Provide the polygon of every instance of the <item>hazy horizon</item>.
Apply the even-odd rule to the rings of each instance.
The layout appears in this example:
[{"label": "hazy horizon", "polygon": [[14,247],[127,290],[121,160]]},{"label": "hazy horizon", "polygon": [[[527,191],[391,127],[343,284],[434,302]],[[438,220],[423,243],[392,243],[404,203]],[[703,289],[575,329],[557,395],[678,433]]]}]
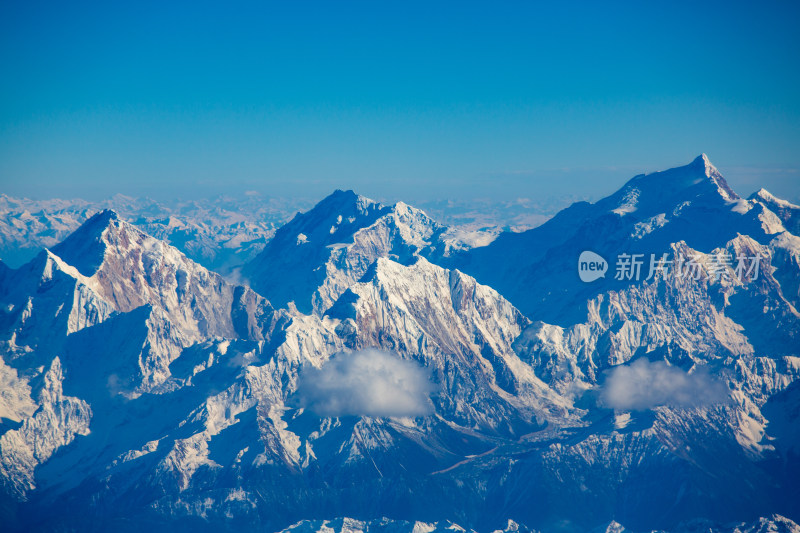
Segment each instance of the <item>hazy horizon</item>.
[{"label": "hazy horizon", "polygon": [[338,187],[379,199],[417,202],[437,199],[603,197],[635,175],[683,165],[705,151],[739,194],[746,196],[762,186],[788,200],[800,201],[800,102],[797,98],[799,35],[794,28],[800,9],[796,4],[755,5],[722,3],[651,5],[639,3],[534,5],[525,3],[483,4],[368,3],[279,5],[245,2],[224,9],[212,3],[110,5],[92,2],[54,6],[36,2],[4,5],[0,30],[0,190],[14,196],[103,198],[116,193],[160,199],[210,197],[253,190],[268,196],[322,198]]},{"label": "hazy horizon", "polygon": [[[252,197],[281,200],[293,199],[311,206],[338,189],[349,190],[383,203],[403,201],[412,205],[428,205],[445,202],[479,206],[483,204],[525,203],[548,207],[535,211],[552,214],[576,201],[596,201],[615,192],[636,175],[659,171],[684,165],[677,164],[670,167],[636,172],[608,168],[594,172],[578,169],[559,169],[541,172],[536,180],[525,179],[531,177],[510,175],[493,177],[491,182],[496,188],[500,181],[505,188],[502,195],[475,186],[479,179],[449,184],[460,188],[451,193],[434,187],[421,190],[411,188],[392,192],[371,185],[351,187],[323,184],[311,189],[317,194],[270,187],[248,188],[242,185],[224,188],[215,182],[206,187],[197,183],[189,189],[177,191],[166,187],[110,187],[81,190],[70,185],[34,189],[29,185],[4,183],[0,194],[39,201],[57,199],[96,202],[108,201],[117,194],[137,199],[151,199],[160,203],[212,200],[225,197],[237,198]],[[800,176],[792,169],[758,169],[736,168],[727,170],[712,160],[736,193],[745,198],[763,187],[779,198],[796,203],[800,202]],[[447,186],[449,182],[441,182],[439,186]]]}]

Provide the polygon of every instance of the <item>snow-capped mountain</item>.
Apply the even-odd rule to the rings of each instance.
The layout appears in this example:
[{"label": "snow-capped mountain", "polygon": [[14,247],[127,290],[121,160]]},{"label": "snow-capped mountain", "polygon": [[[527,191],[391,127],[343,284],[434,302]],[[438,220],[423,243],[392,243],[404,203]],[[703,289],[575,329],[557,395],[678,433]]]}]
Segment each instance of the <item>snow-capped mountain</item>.
[{"label": "snow-capped mountain", "polygon": [[[798,531],[800,482],[800,352],[800,238],[792,231],[796,208],[762,191],[747,201],[736,195],[704,155],[685,167],[635,178],[618,192],[594,204],[577,203],[528,233],[502,233],[495,242],[479,248],[407,204],[384,205],[340,190],[280,228],[259,255],[241,269],[242,285],[230,282],[112,210],[88,216],[74,232],[16,269],[0,264],[0,517],[8,531],[139,531],[441,531]],[[579,281],[577,256],[586,249],[601,255],[613,270],[618,253],[692,258],[694,273],[680,276],[664,268],[640,279]],[[717,264],[723,255],[759,259],[759,269],[736,273],[736,263]]]},{"label": "snow-capped mountain", "polygon": [[785,228],[795,235],[800,234],[800,207],[785,200],[780,199],[774,196],[763,188],[750,196],[750,200],[758,202],[762,204],[780,218]]},{"label": "snow-capped mountain", "polygon": [[606,258],[614,266],[614,257],[623,253],[643,253],[648,262],[652,253],[658,257],[670,251],[671,244],[682,241],[695,250],[707,252],[724,245],[739,234],[746,235],[762,244],[767,244],[778,234],[786,230],[780,218],[761,202],[742,199],[735,193],[704,154],[688,165],[653,174],[636,176],[617,192],[593,204],[579,202],[562,211],[541,226],[522,233],[504,233],[488,246],[467,250],[454,256],[448,264],[470,274],[504,294],[530,318],[556,324],[570,324],[583,318],[590,298],[614,285],[610,275],[605,283],[586,284],[579,282],[575,265],[581,251],[591,250]]},{"label": "snow-capped mountain", "polygon": [[447,228],[430,219],[424,212],[400,202],[391,206],[386,206],[348,191],[336,191],[307,212],[299,214],[291,221],[279,229],[261,253],[242,268],[241,273],[254,289],[279,306],[284,306],[291,302],[302,312],[321,314],[354,282],[358,280],[379,257],[386,257],[402,264],[413,262],[416,257],[442,257],[470,246]]}]

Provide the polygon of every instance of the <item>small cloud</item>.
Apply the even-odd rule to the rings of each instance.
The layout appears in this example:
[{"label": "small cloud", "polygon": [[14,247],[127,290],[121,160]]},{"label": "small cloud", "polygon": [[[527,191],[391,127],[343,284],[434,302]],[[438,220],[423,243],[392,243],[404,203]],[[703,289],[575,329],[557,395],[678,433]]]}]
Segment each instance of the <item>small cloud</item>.
[{"label": "small cloud", "polygon": [[336,416],[405,417],[424,416],[434,412],[430,397],[434,387],[427,372],[415,362],[404,360],[393,354],[374,349],[337,354],[320,369],[307,368],[300,374],[296,399],[298,404],[322,416]]},{"label": "small cloud", "polygon": [[250,287],[250,282],[249,278],[243,275],[240,267],[238,267],[233,269],[224,276],[225,280],[229,283],[235,285],[247,287]]},{"label": "small cloud", "polygon": [[690,374],[661,361],[651,362],[645,359],[640,359],[629,365],[617,366],[610,370],[600,393],[601,402],[611,408],[622,410],[644,410],[663,405],[682,407],[689,407],[727,402],[730,393],[723,383],[715,380],[703,369]]},{"label": "small cloud", "polygon": [[107,379],[106,387],[110,395],[114,396],[122,392],[122,388],[120,384],[120,378],[115,374],[110,374]]},{"label": "small cloud", "polygon": [[134,398],[137,396],[131,389],[130,383],[125,383],[117,374],[113,373],[108,376],[106,383],[106,389],[111,397],[121,396],[127,400]]},{"label": "small cloud", "polygon": [[244,353],[237,353],[231,357],[227,358],[226,365],[229,367],[235,368],[244,367],[251,365],[256,364],[260,362],[260,358],[257,356],[255,351],[252,351]]}]

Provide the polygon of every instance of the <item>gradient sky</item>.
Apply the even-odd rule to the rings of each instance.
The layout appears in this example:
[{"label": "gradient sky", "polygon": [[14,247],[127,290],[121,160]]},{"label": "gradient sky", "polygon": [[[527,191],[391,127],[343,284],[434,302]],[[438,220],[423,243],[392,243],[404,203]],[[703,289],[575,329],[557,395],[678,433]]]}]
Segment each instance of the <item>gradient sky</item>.
[{"label": "gradient sky", "polygon": [[740,194],[749,194],[762,185],[779,195],[800,201],[800,2],[548,2],[126,2],[20,2],[0,2],[0,192],[41,198],[57,196],[96,199],[118,192],[166,199],[251,190],[273,195],[324,196],[335,188],[352,188],[371,197],[411,201],[437,198],[589,196],[611,193],[632,175],[684,164],[705,151]]}]

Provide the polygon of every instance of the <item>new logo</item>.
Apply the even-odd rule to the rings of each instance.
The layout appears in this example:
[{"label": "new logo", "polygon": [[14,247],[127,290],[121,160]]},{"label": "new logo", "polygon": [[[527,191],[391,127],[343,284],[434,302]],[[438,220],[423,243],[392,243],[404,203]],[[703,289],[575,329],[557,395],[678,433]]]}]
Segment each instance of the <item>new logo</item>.
[{"label": "new logo", "polygon": [[581,281],[588,283],[605,276],[608,268],[608,263],[602,256],[590,251],[583,251],[580,255],[578,261],[578,273]]}]

